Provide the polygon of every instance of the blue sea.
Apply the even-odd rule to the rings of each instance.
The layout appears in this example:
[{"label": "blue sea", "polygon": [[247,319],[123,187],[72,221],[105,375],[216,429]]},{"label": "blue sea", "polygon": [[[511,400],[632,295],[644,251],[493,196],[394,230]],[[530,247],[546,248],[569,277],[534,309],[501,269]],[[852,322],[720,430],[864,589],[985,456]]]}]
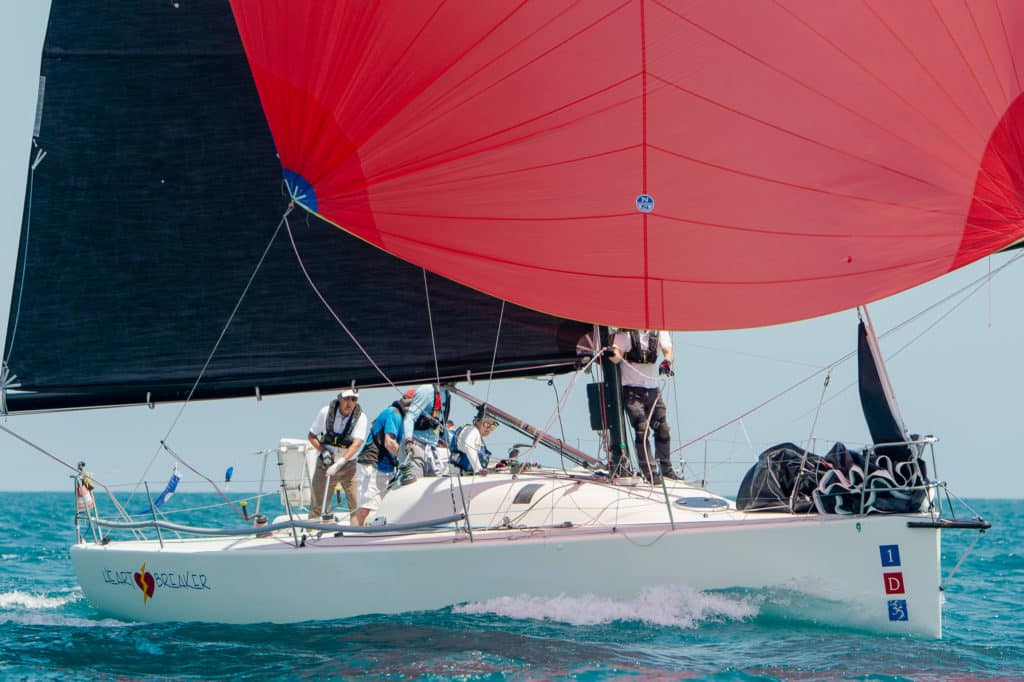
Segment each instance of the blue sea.
[{"label": "blue sea", "polygon": [[[633,601],[613,601],[599,597],[539,600],[525,594],[434,611],[290,625],[149,624],[115,620],[89,606],[78,588],[66,553],[74,538],[72,493],[0,493],[0,676],[4,679],[259,679],[325,678],[394,679],[532,679],[894,680],[1024,679],[1024,500],[974,500],[970,504],[993,523],[946,588],[945,637],[940,641],[906,639],[818,625],[801,619],[795,605],[769,595],[640,590]],[[978,533],[952,530],[943,536],[943,574],[948,574]],[[388,589],[388,585],[373,586],[373,576],[325,576],[321,590]],[[213,495],[184,493],[167,503],[173,508],[198,507],[216,501]],[[429,583],[411,570],[409,578]]]}]

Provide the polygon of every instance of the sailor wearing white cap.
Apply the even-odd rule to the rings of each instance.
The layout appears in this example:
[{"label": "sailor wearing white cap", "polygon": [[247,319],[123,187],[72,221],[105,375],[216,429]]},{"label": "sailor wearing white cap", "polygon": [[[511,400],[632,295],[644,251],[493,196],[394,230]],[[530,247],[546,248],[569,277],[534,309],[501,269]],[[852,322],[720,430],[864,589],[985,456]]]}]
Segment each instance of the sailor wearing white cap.
[{"label": "sailor wearing white cap", "polygon": [[341,390],[335,399],[321,409],[310,428],[308,436],[309,443],[319,452],[311,485],[310,519],[319,519],[331,510],[330,498],[331,493],[339,483],[344,491],[349,511],[354,511],[356,507],[356,458],[366,438],[368,427],[368,420],[358,403],[358,390],[352,387]]}]

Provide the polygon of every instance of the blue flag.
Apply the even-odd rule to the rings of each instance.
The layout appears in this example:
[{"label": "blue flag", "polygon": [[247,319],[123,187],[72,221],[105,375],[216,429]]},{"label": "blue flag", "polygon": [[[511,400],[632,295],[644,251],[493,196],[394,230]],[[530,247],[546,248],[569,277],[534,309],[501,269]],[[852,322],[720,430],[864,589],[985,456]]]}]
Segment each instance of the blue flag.
[{"label": "blue flag", "polygon": [[162,506],[174,493],[180,480],[180,477],[175,469],[163,491],[154,502],[154,506],[158,508]]},{"label": "blue flag", "polygon": [[228,483],[230,482],[233,475],[233,466],[230,466],[226,469],[225,474],[225,482]]}]

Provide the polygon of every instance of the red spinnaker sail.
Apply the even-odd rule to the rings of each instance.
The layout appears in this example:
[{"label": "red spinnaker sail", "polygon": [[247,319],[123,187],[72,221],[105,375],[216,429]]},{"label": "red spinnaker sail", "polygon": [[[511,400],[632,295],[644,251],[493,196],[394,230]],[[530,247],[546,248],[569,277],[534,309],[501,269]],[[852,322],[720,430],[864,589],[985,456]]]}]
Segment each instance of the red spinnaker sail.
[{"label": "red spinnaker sail", "polygon": [[1021,92],[1024,73],[1024,3],[1013,0],[836,0],[584,0],[232,1],[233,10],[285,174],[301,204],[354,235],[433,272],[526,307],[565,317],[630,327],[690,330],[752,327],[811,317],[886,297],[973,261],[1024,238]]}]

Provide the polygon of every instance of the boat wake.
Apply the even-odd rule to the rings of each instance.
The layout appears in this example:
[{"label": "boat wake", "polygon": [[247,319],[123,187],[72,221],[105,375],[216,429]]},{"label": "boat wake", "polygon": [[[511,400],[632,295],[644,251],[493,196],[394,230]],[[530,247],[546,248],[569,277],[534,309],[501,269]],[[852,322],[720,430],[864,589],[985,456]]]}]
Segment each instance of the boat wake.
[{"label": "boat wake", "polygon": [[758,616],[760,600],[753,596],[737,596],[705,592],[683,587],[655,587],[643,589],[636,597],[626,600],[619,600],[593,595],[573,597],[563,595],[555,597],[522,595],[501,597],[480,602],[473,602],[454,607],[453,612],[464,614],[492,614],[512,618],[525,618],[558,621],[576,625],[594,625],[620,621],[637,621],[655,625],[694,628],[704,623],[747,620]]},{"label": "boat wake", "polygon": [[0,610],[34,610],[57,609],[66,604],[80,600],[82,596],[80,590],[55,596],[50,596],[35,594],[15,590],[13,591],[0,593]]}]

